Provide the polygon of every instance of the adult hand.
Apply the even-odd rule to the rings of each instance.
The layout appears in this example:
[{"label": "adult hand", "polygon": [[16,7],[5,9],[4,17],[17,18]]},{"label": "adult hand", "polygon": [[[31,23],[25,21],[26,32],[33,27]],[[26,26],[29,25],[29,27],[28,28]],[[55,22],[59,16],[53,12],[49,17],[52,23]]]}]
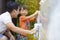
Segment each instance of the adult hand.
[{"label": "adult hand", "polygon": [[11,35],[10,40],[15,40],[14,36],[12,36]]}]

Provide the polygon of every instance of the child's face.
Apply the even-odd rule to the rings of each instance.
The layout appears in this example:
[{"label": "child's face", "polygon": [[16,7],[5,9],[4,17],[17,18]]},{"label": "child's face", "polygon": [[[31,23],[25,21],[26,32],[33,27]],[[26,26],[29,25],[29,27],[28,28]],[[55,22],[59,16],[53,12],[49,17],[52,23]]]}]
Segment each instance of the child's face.
[{"label": "child's face", "polygon": [[26,9],[21,8],[21,12],[20,10],[21,15],[27,15],[28,14],[28,10]]}]

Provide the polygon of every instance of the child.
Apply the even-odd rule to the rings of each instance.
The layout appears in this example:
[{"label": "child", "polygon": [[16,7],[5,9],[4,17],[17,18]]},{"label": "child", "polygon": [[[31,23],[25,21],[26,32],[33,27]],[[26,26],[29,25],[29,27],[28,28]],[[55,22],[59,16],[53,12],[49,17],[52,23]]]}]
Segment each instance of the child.
[{"label": "child", "polygon": [[[31,29],[30,28],[30,22],[34,22],[35,18],[36,19],[38,12],[37,10],[34,14],[33,14],[29,16],[25,16],[28,14],[28,10],[26,6],[22,6],[20,10],[21,16],[20,15],[19,20],[20,28],[27,30]],[[23,35],[21,34],[22,37],[26,36],[27,36],[27,34]],[[27,37],[25,37],[25,38],[26,38]],[[28,39],[27,38],[27,40],[28,40]]]}]

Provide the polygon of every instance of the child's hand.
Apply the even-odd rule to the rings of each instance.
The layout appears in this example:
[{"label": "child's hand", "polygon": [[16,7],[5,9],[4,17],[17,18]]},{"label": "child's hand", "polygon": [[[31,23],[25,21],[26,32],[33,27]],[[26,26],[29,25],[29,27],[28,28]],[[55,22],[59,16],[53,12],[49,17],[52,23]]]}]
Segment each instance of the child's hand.
[{"label": "child's hand", "polygon": [[34,13],[39,13],[41,11],[38,10]]},{"label": "child's hand", "polygon": [[39,15],[40,11],[38,10],[35,12],[36,16]]}]

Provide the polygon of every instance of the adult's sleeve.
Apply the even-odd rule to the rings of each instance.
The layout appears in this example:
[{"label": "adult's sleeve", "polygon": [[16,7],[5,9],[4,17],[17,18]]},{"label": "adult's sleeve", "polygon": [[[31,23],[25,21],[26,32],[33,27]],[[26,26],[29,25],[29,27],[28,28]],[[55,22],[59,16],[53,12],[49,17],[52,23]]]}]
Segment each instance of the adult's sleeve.
[{"label": "adult's sleeve", "polygon": [[10,22],[12,22],[12,20],[10,16],[11,15],[7,15],[3,17],[2,16],[2,20],[4,24],[6,24]]}]

